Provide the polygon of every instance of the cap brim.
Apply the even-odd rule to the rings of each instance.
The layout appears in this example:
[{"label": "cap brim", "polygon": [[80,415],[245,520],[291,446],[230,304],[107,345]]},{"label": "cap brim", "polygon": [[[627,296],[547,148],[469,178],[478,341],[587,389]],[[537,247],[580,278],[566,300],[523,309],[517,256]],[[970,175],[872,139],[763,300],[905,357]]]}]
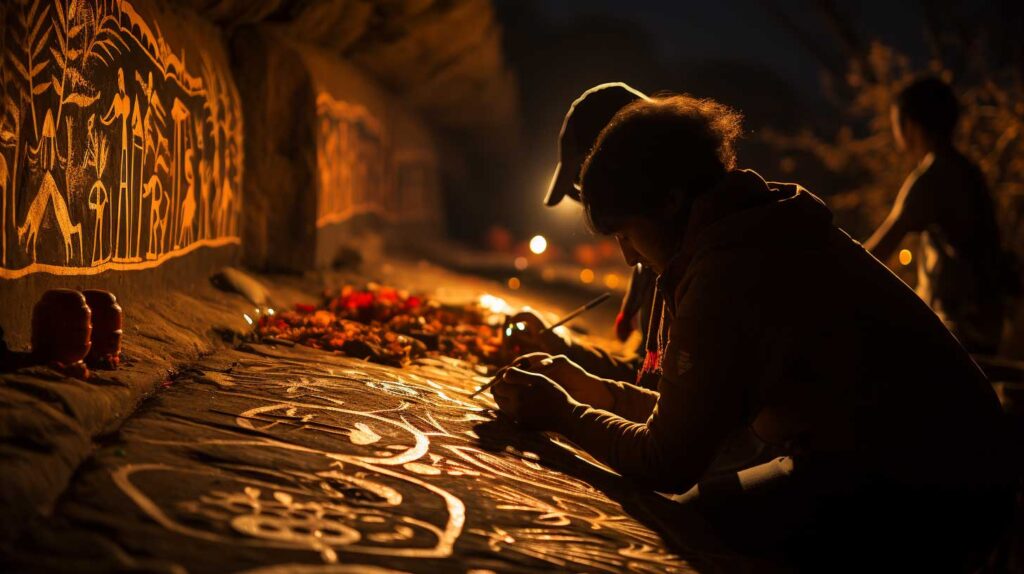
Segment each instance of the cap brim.
[{"label": "cap brim", "polygon": [[548,207],[554,206],[561,202],[564,197],[568,196],[571,198],[578,200],[578,194],[574,186],[576,178],[572,175],[572,171],[563,169],[563,165],[560,161],[556,166],[547,194],[544,200],[544,205]]}]

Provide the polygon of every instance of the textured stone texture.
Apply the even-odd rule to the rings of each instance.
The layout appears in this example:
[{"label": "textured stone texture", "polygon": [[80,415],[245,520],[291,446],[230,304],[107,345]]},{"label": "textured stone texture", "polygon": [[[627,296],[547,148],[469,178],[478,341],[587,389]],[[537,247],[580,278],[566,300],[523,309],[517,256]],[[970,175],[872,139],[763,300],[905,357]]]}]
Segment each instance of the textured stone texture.
[{"label": "textured stone texture", "polygon": [[456,133],[497,152],[510,150],[517,139],[518,95],[516,82],[503,59],[501,34],[490,0],[301,0],[290,2],[278,0],[180,0],[229,30],[242,25],[260,22],[280,24],[286,35],[319,46],[328,53],[351,62],[408,102],[435,126]]},{"label": "textured stone texture", "polygon": [[[64,375],[45,367],[29,367],[13,373],[0,373],[0,503],[4,511],[0,526],[0,541],[10,538],[32,515],[47,513],[78,467],[92,452],[95,441],[116,430],[143,399],[159,388],[179,365],[195,360],[220,344],[222,332],[243,332],[247,328],[241,313],[252,310],[250,304],[237,296],[230,297],[218,292],[207,282],[199,282],[186,292],[164,288],[158,297],[132,292],[120,299],[125,321],[121,367],[114,371],[96,370],[87,383]],[[173,261],[167,265],[172,271],[179,262]]]},{"label": "textured stone texture", "polygon": [[246,194],[250,203],[245,215],[245,260],[252,268],[297,271],[329,266],[350,251],[365,253],[364,231],[383,235],[388,229],[413,234],[437,232],[440,221],[439,160],[433,137],[425,124],[400,101],[353,66],[316,47],[291,40],[279,27],[260,25],[241,28],[233,35],[232,48],[247,121],[251,125],[246,151],[249,173]]},{"label": "textured stone texture", "polygon": [[28,309],[41,288],[83,282],[93,287],[131,289],[147,281],[124,281],[124,272],[153,273],[173,259],[189,261],[177,269],[199,279],[238,256],[242,182],[242,127],[239,103],[220,31],[194,13],[156,0],[124,1],[28,0],[4,3],[2,87],[3,104],[0,133],[0,300],[23,302],[19,305],[0,305],[0,322],[10,334],[23,332]]},{"label": "textured stone texture", "polygon": [[[577,458],[573,450],[540,434],[523,432],[495,417],[489,396],[472,401],[467,395],[486,378],[463,362],[429,359],[400,370],[304,348],[246,344],[185,361],[116,432],[67,431],[66,442],[96,441],[96,446],[59,500],[48,499],[46,516],[17,517],[18,539],[0,546],[0,562],[18,571],[94,571],[229,572],[288,565],[326,572],[372,572],[371,566],[409,572],[464,571],[475,568],[501,572],[578,571],[690,571],[692,552],[677,558],[657,533],[673,506],[654,493],[635,493],[620,479]],[[575,304],[572,296],[559,303],[505,291],[496,283],[459,275],[425,264],[393,259],[385,266],[361,275],[326,274],[322,280],[292,276],[260,277],[270,288],[277,308],[314,297],[324,286],[374,277],[456,305],[486,292],[557,315]],[[160,348],[185,348],[202,339],[205,322],[240,329],[243,298],[206,291],[188,297],[180,293],[145,310],[171,325],[132,335],[134,363],[119,379],[155,360]],[[102,396],[108,387],[91,387],[68,380],[48,381],[40,370],[3,378],[38,390],[19,401],[45,402],[52,411],[69,406],[77,421],[102,408],[86,396]],[[49,411],[34,435],[41,446],[61,437]],[[40,454],[21,444],[21,460]],[[260,515],[253,513],[252,496],[260,501]],[[26,468],[44,469],[35,459]],[[249,529],[265,520],[267,528]],[[461,506],[465,522],[456,521]]]},{"label": "textured stone texture", "polygon": [[233,34],[231,47],[236,77],[242,96],[245,120],[250,126],[246,143],[247,168],[252,170],[246,181],[247,206],[243,214],[244,261],[253,268],[289,271],[312,268],[316,234],[313,225],[316,215],[315,190],[317,169],[315,139],[316,118],[315,95],[309,73],[294,49],[282,42],[272,30],[258,26],[242,27]]}]

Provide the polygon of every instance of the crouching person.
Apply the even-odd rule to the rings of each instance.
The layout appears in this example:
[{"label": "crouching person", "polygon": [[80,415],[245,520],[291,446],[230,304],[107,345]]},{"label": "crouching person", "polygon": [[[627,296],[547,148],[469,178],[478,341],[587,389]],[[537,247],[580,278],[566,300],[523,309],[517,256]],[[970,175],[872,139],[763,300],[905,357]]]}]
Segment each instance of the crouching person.
[{"label": "crouching person", "polygon": [[[560,432],[640,487],[677,495],[681,516],[696,511],[725,543],[743,553],[768,555],[801,567],[833,571],[857,564],[884,569],[900,565],[968,571],[982,561],[1012,512],[1013,480],[1000,406],[983,374],[932,311],[911,290],[832,222],[832,213],[818,198],[795,184],[769,184],[753,171],[735,169],[734,141],[740,132],[740,116],[724,105],[683,95],[632,102],[617,113],[600,135],[583,168],[581,197],[589,225],[597,232],[616,237],[628,264],[653,267],[671,321],[657,392],[591,375],[562,358],[539,356],[503,371],[491,391],[502,411],[525,428]],[[784,457],[699,483],[722,446],[745,431],[783,450]]]}]

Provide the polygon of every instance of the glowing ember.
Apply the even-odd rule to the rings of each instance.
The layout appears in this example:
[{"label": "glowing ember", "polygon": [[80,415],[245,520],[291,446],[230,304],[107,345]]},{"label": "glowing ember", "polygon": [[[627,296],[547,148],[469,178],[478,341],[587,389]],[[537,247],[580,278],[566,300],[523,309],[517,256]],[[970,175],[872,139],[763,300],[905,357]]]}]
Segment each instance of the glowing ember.
[{"label": "glowing ember", "polygon": [[906,266],[910,264],[913,260],[913,256],[911,251],[907,249],[902,249],[899,253],[899,261],[902,265]]}]

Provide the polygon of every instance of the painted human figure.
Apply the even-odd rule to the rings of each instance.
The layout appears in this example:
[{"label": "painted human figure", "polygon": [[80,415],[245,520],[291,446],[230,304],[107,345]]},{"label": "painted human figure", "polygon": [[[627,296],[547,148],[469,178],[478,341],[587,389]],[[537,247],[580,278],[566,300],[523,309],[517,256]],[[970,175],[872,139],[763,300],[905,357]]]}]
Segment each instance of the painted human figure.
[{"label": "painted human figure", "polygon": [[197,237],[201,240],[210,236],[210,189],[212,178],[212,169],[209,162],[205,156],[205,139],[203,129],[203,124],[200,118],[195,118],[194,128],[196,149],[198,150],[198,170],[200,199],[198,209],[198,226]]},{"label": "painted human figure", "polygon": [[94,242],[92,254],[92,265],[106,261],[103,245],[104,220],[108,199],[108,193],[102,181],[97,179],[90,190],[88,198],[88,208],[96,212],[95,219],[93,236]]},{"label": "painted human figure", "polygon": [[[129,249],[127,238],[130,236],[128,230],[129,226],[131,200],[129,190],[129,173],[131,168],[129,160],[129,142],[128,121],[131,114],[131,99],[126,92],[123,68],[118,70],[118,93],[114,95],[111,105],[101,121],[106,125],[112,124],[116,119],[120,119],[121,127],[121,147],[119,167],[119,180],[116,207],[115,242],[113,246],[113,255],[120,257],[127,257]],[[125,240],[122,248],[122,236]]]},{"label": "painted human figure", "polygon": [[[138,96],[133,99],[133,107],[131,116],[132,130],[132,182],[129,206],[130,212],[128,241],[129,247],[127,257],[138,257],[141,250],[141,238],[137,236],[141,231],[131,232],[137,226],[141,226],[142,220],[143,171],[145,163],[144,142],[144,123]],[[137,238],[132,240],[133,234]]]},{"label": "painted human figure", "polygon": [[[164,124],[165,111],[156,90],[152,72],[149,72],[145,81],[137,72],[136,76],[146,108],[146,112],[140,116],[140,124],[141,160],[140,171],[144,170],[150,153],[154,159],[152,172],[141,174],[140,181],[145,180],[149,183],[153,176],[162,168],[168,175],[170,171],[168,160],[170,152],[166,139],[160,131]],[[141,199],[138,206],[138,227],[136,231],[136,248],[141,252],[141,233],[143,209]],[[163,209],[175,209],[174,202],[170,202],[170,206]],[[174,239],[172,231],[170,242]],[[155,228],[152,221],[150,227]]]},{"label": "painted human figure", "polygon": [[194,174],[194,153],[191,148],[187,148],[184,155],[184,164],[183,168],[186,187],[185,186],[184,198],[181,209],[182,213],[180,223],[180,229],[176,241],[176,245],[187,245],[194,241],[194,223],[197,207],[195,195]]},{"label": "painted human figure", "polygon": [[150,213],[150,227],[148,247],[146,254],[146,260],[156,259],[165,252],[167,241],[166,237],[169,212],[169,197],[167,192],[163,190],[163,184],[157,175],[153,174],[143,186],[143,198],[151,196]]}]

